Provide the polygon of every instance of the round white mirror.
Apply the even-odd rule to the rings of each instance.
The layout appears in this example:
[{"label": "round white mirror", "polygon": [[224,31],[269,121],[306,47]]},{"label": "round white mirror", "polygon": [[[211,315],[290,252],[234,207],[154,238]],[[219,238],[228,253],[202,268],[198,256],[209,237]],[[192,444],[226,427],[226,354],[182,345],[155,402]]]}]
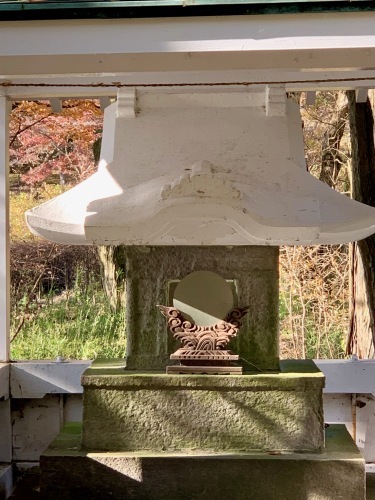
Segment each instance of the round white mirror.
[{"label": "round white mirror", "polygon": [[175,290],[173,298],[173,306],[181,311],[185,318],[189,320],[193,320],[197,325],[208,326],[215,324],[224,319],[234,306],[234,299],[231,285],[223,278],[220,275],[210,271],[197,271],[188,275],[180,281]]}]

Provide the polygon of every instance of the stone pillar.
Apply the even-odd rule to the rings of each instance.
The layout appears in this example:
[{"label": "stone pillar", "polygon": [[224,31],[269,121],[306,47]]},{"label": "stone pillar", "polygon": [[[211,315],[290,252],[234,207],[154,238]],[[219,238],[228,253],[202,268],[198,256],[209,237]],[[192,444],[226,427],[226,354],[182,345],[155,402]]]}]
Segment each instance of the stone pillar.
[{"label": "stone pillar", "polygon": [[254,246],[220,247],[171,246],[169,247],[126,247],[126,327],[128,343],[126,365],[128,370],[164,370],[169,363],[169,355],[176,348],[171,335],[167,328],[165,319],[156,307],[157,304],[170,305],[173,294],[173,288],[177,282],[193,271],[203,270],[216,272],[224,278],[233,282],[237,298],[235,306],[249,306],[249,310],[239,334],[231,348],[243,358],[244,371],[269,370],[279,370],[278,311],[278,247]]}]

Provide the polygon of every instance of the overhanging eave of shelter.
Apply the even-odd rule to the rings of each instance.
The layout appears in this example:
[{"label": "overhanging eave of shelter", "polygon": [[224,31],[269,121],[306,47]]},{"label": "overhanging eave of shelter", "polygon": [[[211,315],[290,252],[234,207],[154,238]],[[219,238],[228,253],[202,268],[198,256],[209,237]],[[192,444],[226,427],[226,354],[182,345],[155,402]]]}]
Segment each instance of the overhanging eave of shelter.
[{"label": "overhanging eave of shelter", "polygon": [[[287,90],[371,87],[371,81],[375,79],[374,59],[375,55],[375,12],[335,12],[329,14],[293,14],[258,16],[240,16],[94,20],[6,22],[1,22],[0,39],[0,81],[6,94],[13,98],[36,98],[53,93],[62,96],[96,96],[93,88],[78,85],[103,84],[103,88],[97,88],[98,95],[115,95],[117,86],[105,87],[112,84],[133,84],[230,83],[285,82]],[[53,88],[53,84],[69,86]]]}]

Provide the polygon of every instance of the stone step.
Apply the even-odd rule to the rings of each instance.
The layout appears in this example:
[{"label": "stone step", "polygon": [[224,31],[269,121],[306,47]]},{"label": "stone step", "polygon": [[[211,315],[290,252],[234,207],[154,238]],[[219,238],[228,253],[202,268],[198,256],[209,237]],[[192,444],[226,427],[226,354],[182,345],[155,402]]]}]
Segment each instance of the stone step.
[{"label": "stone step", "polygon": [[42,482],[41,487],[41,498],[59,500],[70,498],[101,500],[105,498],[137,500],[216,500],[220,499],[243,500],[365,500],[365,467],[364,460],[353,442],[344,425],[331,425],[326,430],[326,447],[324,453],[315,454],[288,453],[273,455],[268,453],[246,454],[148,453],[144,452],[88,453],[80,450],[80,424],[69,424],[41,457]]}]

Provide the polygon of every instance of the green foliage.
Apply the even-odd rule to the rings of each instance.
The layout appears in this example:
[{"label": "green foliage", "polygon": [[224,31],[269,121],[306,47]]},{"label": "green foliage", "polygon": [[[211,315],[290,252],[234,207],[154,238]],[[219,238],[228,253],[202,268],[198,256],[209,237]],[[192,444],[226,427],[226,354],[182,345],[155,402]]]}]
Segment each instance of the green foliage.
[{"label": "green foliage", "polygon": [[329,245],[310,247],[285,247],[280,250],[280,323],[281,353],[283,358],[341,358],[345,357],[346,338],[348,326],[349,291],[348,258],[347,245],[334,246]]},{"label": "green foliage", "polygon": [[25,222],[25,211],[56,196],[68,188],[64,186],[44,184],[29,191],[14,191],[10,193],[11,247],[12,308],[11,313],[11,359],[55,359],[58,355],[70,359],[92,359],[98,357],[124,357],[126,349],[125,320],[125,311],[113,312],[102,288],[97,257],[91,248],[81,247],[70,247],[43,242],[30,233]]},{"label": "green foliage", "polygon": [[335,322],[330,320],[324,324],[324,319],[320,324],[317,320],[316,315],[316,311],[313,305],[307,305],[305,313],[306,317],[303,325],[304,331],[302,340],[302,323],[301,318],[303,313],[300,301],[300,297],[296,295],[292,299],[292,314],[289,314],[284,291],[280,295],[280,310],[281,338],[284,358],[302,357],[301,348],[301,342],[304,341],[305,345],[305,357],[308,359],[341,359],[345,357],[345,352],[346,326],[345,322],[347,314],[344,310],[342,314],[343,321]]},{"label": "green foliage", "polygon": [[[349,322],[349,278],[348,245],[322,246],[316,247],[283,247],[280,252],[280,321],[281,355],[286,358],[344,358],[345,354]],[[303,94],[301,100],[306,164],[310,173],[336,190],[347,195],[350,191],[349,173],[350,161],[350,140],[348,122],[348,110],[345,92],[317,92],[315,106],[306,106]]]},{"label": "green foliage", "polygon": [[[101,285],[93,282],[87,287],[83,286],[85,281],[80,279],[79,272],[75,287],[59,295],[50,294],[43,297],[42,303],[36,301],[28,308],[26,320],[13,341],[11,353],[13,359],[53,359],[59,356],[69,359],[92,359],[98,357],[125,357],[126,343],[124,311],[113,312],[110,307]],[[19,317],[12,316],[11,335],[15,335],[19,325]],[[18,305],[22,312],[22,301]],[[26,297],[22,300],[26,304]]]}]

